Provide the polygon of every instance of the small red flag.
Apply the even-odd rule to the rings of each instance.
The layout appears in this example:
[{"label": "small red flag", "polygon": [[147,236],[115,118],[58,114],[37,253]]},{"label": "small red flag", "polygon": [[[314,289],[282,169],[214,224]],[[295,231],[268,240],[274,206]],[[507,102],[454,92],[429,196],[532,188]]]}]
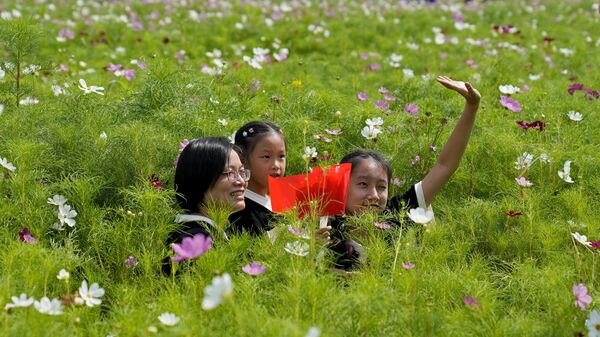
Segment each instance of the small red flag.
[{"label": "small red flag", "polygon": [[300,217],[303,218],[310,213],[311,202],[316,203],[318,216],[331,216],[344,214],[349,180],[350,180],[351,167],[351,163],[345,163],[322,168],[318,167],[313,169],[309,174],[303,174],[279,178],[268,177],[268,181],[273,212],[282,213],[287,211],[297,206]]}]

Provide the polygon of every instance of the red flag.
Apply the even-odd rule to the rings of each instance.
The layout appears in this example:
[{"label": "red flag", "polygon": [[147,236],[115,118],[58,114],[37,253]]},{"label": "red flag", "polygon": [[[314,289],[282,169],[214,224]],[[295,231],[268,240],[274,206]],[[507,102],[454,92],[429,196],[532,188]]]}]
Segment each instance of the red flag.
[{"label": "red flag", "polygon": [[348,185],[350,179],[351,165],[349,162],[344,164],[334,165],[323,169],[319,167],[313,169],[311,173],[279,178],[268,177],[268,181],[273,212],[282,213],[291,209],[297,206],[301,219],[310,213],[310,205],[312,201],[317,207],[316,209],[319,216],[344,214],[345,209]]}]

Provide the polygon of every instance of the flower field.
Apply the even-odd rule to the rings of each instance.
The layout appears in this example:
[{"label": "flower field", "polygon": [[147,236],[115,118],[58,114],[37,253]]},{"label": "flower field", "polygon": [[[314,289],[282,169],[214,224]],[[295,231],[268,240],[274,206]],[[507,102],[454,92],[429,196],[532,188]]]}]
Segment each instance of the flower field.
[{"label": "flower field", "polygon": [[[600,336],[599,292],[600,204],[600,5],[597,1],[313,1],[231,1],[157,0],[71,1],[0,1],[0,243],[0,336],[586,336]],[[287,175],[302,174],[315,167],[331,165],[357,147],[382,152],[394,167],[390,196],[401,193],[428,174],[459,117],[465,100],[435,82],[438,75],[469,82],[482,94],[474,130],[459,168],[432,205],[436,220],[426,224],[391,226],[373,214],[349,218],[349,224],[368,253],[365,261],[352,273],[335,270],[326,244],[311,235],[319,226],[318,219],[285,216],[279,236],[222,235],[170,247],[165,243],[179,213],[173,185],[175,160],[187,140],[207,136],[230,137],[242,125],[253,120],[267,120],[281,126],[287,143]],[[162,261],[170,256],[178,261],[176,275],[161,274]],[[213,216],[221,230],[228,225],[226,212],[216,209]]]}]

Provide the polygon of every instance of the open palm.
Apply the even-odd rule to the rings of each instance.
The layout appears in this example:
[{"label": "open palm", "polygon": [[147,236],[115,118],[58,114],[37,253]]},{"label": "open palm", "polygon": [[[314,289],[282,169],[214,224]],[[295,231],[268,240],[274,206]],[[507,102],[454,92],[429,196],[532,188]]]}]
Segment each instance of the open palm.
[{"label": "open palm", "polygon": [[474,104],[478,104],[480,100],[481,96],[479,92],[468,82],[456,81],[446,76],[438,76],[436,80],[441,84],[447,88],[455,91],[462,95],[466,99],[468,103]]}]

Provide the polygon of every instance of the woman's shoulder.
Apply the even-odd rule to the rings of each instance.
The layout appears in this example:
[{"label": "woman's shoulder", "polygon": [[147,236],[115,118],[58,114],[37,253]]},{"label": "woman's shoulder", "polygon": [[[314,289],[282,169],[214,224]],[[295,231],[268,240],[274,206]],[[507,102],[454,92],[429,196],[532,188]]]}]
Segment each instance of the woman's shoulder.
[{"label": "woman's shoulder", "polygon": [[202,234],[206,236],[210,236],[210,232],[207,230],[210,225],[207,221],[201,220],[182,222],[177,229],[170,233],[167,241],[169,244],[174,243],[179,243],[186,237],[192,237],[198,234]]}]

